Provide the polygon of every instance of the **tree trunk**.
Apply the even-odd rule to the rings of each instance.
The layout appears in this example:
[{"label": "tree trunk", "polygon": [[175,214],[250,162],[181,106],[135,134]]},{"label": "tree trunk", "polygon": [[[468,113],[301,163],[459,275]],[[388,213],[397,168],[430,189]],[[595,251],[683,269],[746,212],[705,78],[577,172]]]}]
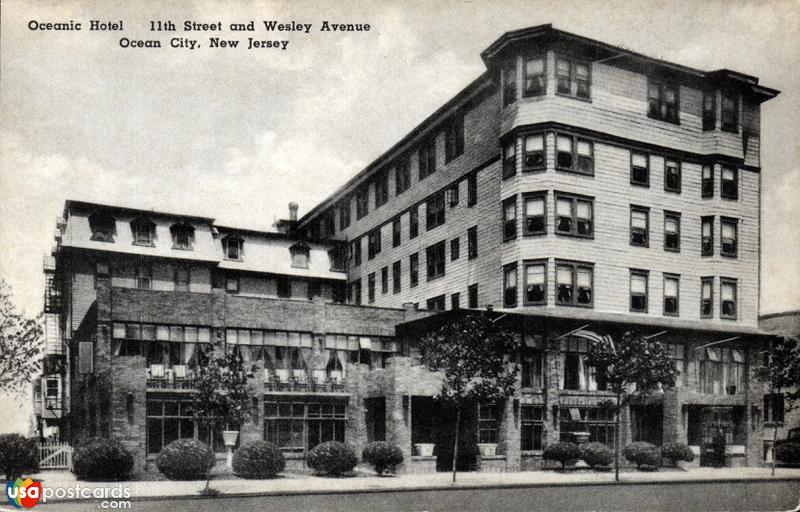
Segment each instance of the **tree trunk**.
[{"label": "tree trunk", "polygon": [[460,404],[457,408],[455,433],[454,440],[453,460],[452,465],[452,482],[455,483],[456,481],[457,466],[457,462],[459,439],[460,423],[461,409]]},{"label": "tree trunk", "polygon": [[621,402],[621,394],[617,392],[617,402],[615,420],[615,481],[619,483],[619,472],[620,442],[620,424]]}]

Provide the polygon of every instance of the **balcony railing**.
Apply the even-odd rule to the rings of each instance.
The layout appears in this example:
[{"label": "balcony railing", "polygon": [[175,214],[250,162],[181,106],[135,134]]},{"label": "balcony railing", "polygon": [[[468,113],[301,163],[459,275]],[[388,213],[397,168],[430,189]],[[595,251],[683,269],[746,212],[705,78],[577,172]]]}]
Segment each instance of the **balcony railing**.
[{"label": "balcony railing", "polygon": [[[310,372],[306,370],[289,370],[283,369],[273,370],[266,369],[262,371],[253,373],[253,375],[262,379],[264,383],[264,390],[270,392],[304,392],[321,393],[346,392],[346,384],[344,372],[340,371],[314,370]],[[170,367],[160,364],[152,364],[147,370],[146,385],[147,389],[181,390],[193,390],[194,373],[185,365],[174,365]]]}]

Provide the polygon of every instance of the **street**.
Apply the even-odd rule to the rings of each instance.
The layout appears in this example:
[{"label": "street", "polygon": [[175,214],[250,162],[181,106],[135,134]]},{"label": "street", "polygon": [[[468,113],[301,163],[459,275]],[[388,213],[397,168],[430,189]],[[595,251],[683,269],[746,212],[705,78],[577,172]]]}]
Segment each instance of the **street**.
[{"label": "street", "polygon": [[[800,500],[800,485],[797,480],[662,483],[603,485],[572,485],[471,489],[358,492],[348,493],[277,496],[224,497],[212,499],[193,498],[133,501],[129,510],[182,512],[205,511],[234,511],[238,512],[261,511],[339,511],[343,512],[372,511],[430,512],[455,510],[464,511],[528,512],[537,510],[548,511],[583,511],[598,510],[621,511],[709,511],[714,510],[737,511],[752,511],[756,510],[785,511],[795,508]],[[53,503],[36,505],[37,510],[52,511],[84,511],[100,508],[99,504],[83,503]]]}]

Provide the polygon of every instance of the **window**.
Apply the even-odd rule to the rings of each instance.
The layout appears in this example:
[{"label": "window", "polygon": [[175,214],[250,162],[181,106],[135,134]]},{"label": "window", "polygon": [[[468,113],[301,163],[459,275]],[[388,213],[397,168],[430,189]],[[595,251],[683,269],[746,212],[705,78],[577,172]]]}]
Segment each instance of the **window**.
[{"label": "window", "polygon": [[713,235],[714,227],[714,217],[712,216],[701,217],[701,256],[708,256],[713,255],[714,249]]},{"label": "window", "polygon": [[440,295],[429,299],[426,302],[426,306],[428,310],[441,311],[445,311],[445,295]]},{"label": "window", "polygon": [[351,283],[350,288],[350,300],[352,304],[358,305],[362,305],[362,292],[361,279],[356,279]]},{"label": "window", "polygon": [[649,209],[643,207],[631,206],[630,235],[630,245],[636,246],[649,247]]},{"label": "window", "polygon": [[468,308],[478,308],[478,283],[472,284],[468,286]]},{"label": "window", "polygon": [[356,191],[356,214],[357,220],[359,220],[366,216],[369,212],[368,197],[368,188],[365,186],[363,186]]},{"label": "window", "polygon": [[524,136],[523,142],[524,146],[523,150],[524,154],[523,171],[531,171],[544,170],[546,165],[545,154],[545,140],[543,134],[530,134]]},{"label": "window", "polygon": [[423,143],[418,152],[419,181],[424,179],[435,172],[436,168],[435,139],[427,142]]},{"label": "window", "polygon": [[133,244],[137,245],[154,246],[155,229],[155,225],[151,220],[141,217],[131,221],[131,227],[133,238]]},{"label": "window", "polygon": [[722,92],[721,129],[728,132],[738,133],[738,107],[739,99],[736,94]]},{"label": "window", "polygon": [[457,183],[447,189],[445,193],[446,199],[447,204],[452,208],[458,204],[459,200],[459,187],[458,183]]},{"label": "window", "polygon": [[648,117],[679,124],[679,108],[678,106],[679,90],[677,86],[660,83],[653,81],[649,81],[648,86]]},{"label": "window", "polygon": [[641,312],[646,313],[648,309],[648,271],[631,270],[630,275],[630,312]]},{"label": "window", "polygon": [[375,208],[377,209],[388,201],[389,197],[388,174],[385,172],[380,172],[377,176],[375,180]]},{"label": "window", "polygon": [[302,242],[299,242],[290,247],[291,262],[291,266],[295,268],[309,268],[309,258],[310,250],[309,246]]},{"label": "window", "polygon": [[649,187],[649,155],[643,153],[633,152],[631,154],[631,179],[630,177],[631,184]]},{"label": "window", "polygon": [[683,345],[668,343],[666,345],[668,356],[671,361],[673,366],[678,372],[675,381],[675,387],[682,387],[685,374],[685,360],[684,356],[685,350]]},{"label": "window", "polygon": [[430,280],[443,276],[445,273],[445,243],[443,241],[426,248],[427,279]]},{"label": "window", "polygon": [[451,240],[450,245],[450,251],[451,261],[459,260],[460,254],[460,238],[456,238]]},{"label": "window", "polygon": [[545,371],[544,363],[545,345],[543,335],[524,333],[524,342],[521,346],[521,353],[522,365],[521,372],[521,384],[522,388],[544,389],[544,379]]},{"label": "window", "polygon": [[287,276],[277,276],[277,293],[278,297],[283,298],[290,298],[292,295],[291,279]]},{"label": "window", "polygon": [[597,442],[602,443],[612,448],[615,446],[615,435],[616,429],[613,409],[608,407],[560,407],[560,420],[559,424],[561,441],[574,441],[573,432],[589,432],[589,442]]},{"label": "window", "polygon": [[665,159],[664,178],[664,189],[667,191],[676,192],[680,193],[681,189],[681,165],[679,161],[672,159]]},{"label": "window", "polygon": [[676,212],[672,212],[664,211],[664,250],[668,251],[679,252],[680,250],[680,213]]},{"label": "window", "polygon": [[414,287],[418,285],[419,275],[419,258],[417,253],[415,253],[411,255],[410,254],[409,263],[410,287]]},{"label": "window", "polygon": [[419,228],[419,224],[418,207],[414,206],[409,212],[409,238],[412,239],[418,237]]},{"label": "window", "polygon": [[557,134],[556,139],[556,168],[560,170],[572,171],[590,175],[594,173],[593,162],[593,143],[587,140],[579,139],[570,135]]},{"label": "window", "polygon": [[516,307],[517,303],[517,263],[507,265],[503,267],[503,303],[504,307],[511,308]]},{"label": "window", "polygon": [[481,403],[478,407],[478,443],[497,443],[498,439],[497,434],[498,434],[499,414],[500,410],[498,406],[494,404],[485,404]]},{"label": "window", "polygon": [[664,293],[663,314],[667,316],[679,316],[679,276],[672,274],[664,274]]},{"label": "window", "polygon": [[113,243],[116,232],[116,222],[114,218],[107,214],[103,213],[97,213],[89,216],[88,219],[92,233],[91,240],[95,241],[108,242]]},{"label": "window", "polygon": [[569,336],[560,340],[560,352],[562,372],[560,376],[560,389],[591,391],[606,389],[603,381],[599,382],[595,377],[596,373],[594,368],[588,365],[589,342],[586,339]]},{"label": "window", "polygon": [[701,197],[705,198],[709,198],[714,196],[714,167],[711,165],[702,165],[701,190]]},{"label": "window", "polygon": [[451,294],[451,310],[456,310],[460,309],[460,293],[456,292]]},{"label": "window", "polygon": [[368,288],[368,301],[370,304],[375,302],[375,272],[368,274],[367,282]]},{"label": "window", "polygon": [[722,217],[720,218],[721,230],[721,244],[720,255],[728,257],[737,257],[737,250],[738,246],[737,242],[738,226],[738,220],[733,218]]},{"label": "window", "polygon": [[350,199],[346,198],[339,204],[339,216],[340,230],[343,230],[350,226],[351,220],[351,212]]},{"label": "window", "polygon": [[734,200],[738,198],[738,171],[735,167],[723,166],[722,168],[721,183],[721,197]]},{"label": "window", "polygon": [[401,245],[401,218],[397,216],[397,218],[393,220],[392,227],[392,235],[393,247],[397,247]]},{"label": "window", "polygon": [[720,318],[733,319],[737,319],[737,282],[735,279],[727,278],[720,278]]},{"label": "window", "polygon": [[430,230],[445,223],[445,198],[443,193],[439,193],[426,201],[426,229]]},{"label": "window", "polygon": [[546,261],[538,261],[534,262],[524,262],[524,301],[525,305],[536,305],[545,304],[547,300],[546,293]]},{"label": "window", "polygon": [[593,199],[556,193],[556,233],[560,234],[585,237],[593,237]]},{"label": "window", "polygon": [[536,235],[546,233],[546,217],[545,210],[546,196],[543,192],[539,194],[527,194],[523,196],[523,235]]},{"label": "window", "polygon": [[703,131],[713,131],[716,127],[716,91],[705,91],[703,94],[703,102],[702,125]]},{"label": "window", "polygon": [[449,122],[445,129],[445,162],[447,163],[460,155],[464,152],[464,114],[457,114]]},{"label": "window", "polygon": [[744,392],[745,376],[744,354],[741,350],[717,347],[707,347],[699,351],[698,357],[699,363],[699,391],[702,393],[720,395],[733,395]]},{"label": "window", "polygon": [[468,259],[472,259],[477,258],[478,254],[478,248],[477,225],[467,229],[468,241]]},{"label": "window", "polygon": [[283,451],[288,452],[302,452],[310,450],[322,442],[332,441],[345,442],[345,435],[347,419],[346,412],[346,403],[342,401],[307,401],[297,398],[289,398],[279,401],[264,401],[264,430],[265,440],[273,444]]},{"label": "window", "polygon": [[516,196],[504,200],[502,204],[503,216],[503,238],[505,241],[516,238],[517,228],[516,200]]},{"label": "window", "polygon": [[535,57],[529,57],[525,59],[525,70],[523,95],[527,97],[532,96],[542,95],[546,93],[546,65],[544,56],[537,56]]},{"label": "window", "polygon": [[784,397],[783,393],[778,393],[774,394],[764,394],[764,423],[784,423],[784,413],[785,409],[784,404]]},{"label": "window", "polygon": [[234,274],[227,274],[225,277],[225,291],[229,293],[239,293],[240,289],[240,284],[239,277]]},{"label": "window", "polygon": [[381,293],[383,294],[387,294],[388,292],[388,267],[383,267],[381,270]]},{"label": "window", "polygon": [[525,451],[538,450],[542,450],[544,445],[544,407],[540,406],[526,405],[520,405],[520,422],[521,450]]},{"label": "window", "polygon": [[398,195],[406,191],[410,186],[410,169],[409,162],[407,157],[404,157],[398,161],[395,168],[395,194]]},{"label": "window", "polygon": [[502,176],[504,180],[515,175],[516,173],[516,139],[511,139],[504,144],[503,155],[503,167]]},{"label": "window", "polygon": [[381,252],[381,233],[380,228],[368,233],[368,260],[372,259]]},{"label": "window", "polygon": [[191,224],[184,222],[183,222],[172,225],[170,229],[172,235],[173,243],[172,248],[182,250],[192,250],[192,245],[194,238],[194,228]]},{"label": "window", "polygon": [[701,279],[701,312],[700,314],[701,318],[711,318],[713,315],[713,277],[705,277]]},{"label": "window", "polygon": [[556,284],[557,290],[556,303],[560,305],[566,305],[592,307],[593,297],[593,268],[591,264],[556,261]]},{"label": "window", "polygon": [[362,259],[361,242],[361,238],[357,238],[357,239],[351,242],[350,246],[351,258],[352,256],[354,266],[360,266]]},{"label": "window", "polygon": [[147,447],[147,454],[157,454],[167,445],[176,440],[188,438],[193,439],[196,433],[192,400],[173,400],[169,401],[148,399],[146,403]]},{"label": "window", "polygon": [[402,281],[401,272],[401,261],[397,261],[393,263],[392,269],[393,289],[393,293],[399,293],[401,290],[401,279]]},{"label": "window", "polygon": [[323,225],[325,230],[326,236],[330,237],[335,234],[335,224],[334,211],[330,210],[324,215],[323,220]]},{"label": "window", "polygon": [[557,93],[585,99],[590,99],[591,74],[589,65],[585,63],[576,62],[560,57],[556,57],[556,64]]},{"label": "window", "polygon": [[472,174],[467,178],[468,198],[468,208],[477,204],[477,174]]},{"label": "window", "polygon": [[509,62],[504,66],[502,71],[503,97],[503,105],[504,107],[514,103],[516,100],[516,60]]},{"label": "window", "polygon": [[175,267],[175,276],[174,274],[175,290],[178,291],[189,291],[190,287],[190,272],[188,267],[182,266],[180,265]]}]

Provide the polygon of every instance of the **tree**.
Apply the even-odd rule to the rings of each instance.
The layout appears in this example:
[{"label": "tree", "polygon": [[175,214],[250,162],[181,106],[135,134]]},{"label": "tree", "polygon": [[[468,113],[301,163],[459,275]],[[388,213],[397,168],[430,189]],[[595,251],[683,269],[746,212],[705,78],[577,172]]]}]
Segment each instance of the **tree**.
[{"label": "tree", "polygon": [[[207,354],[198,350],[196,374],[194,381],[195,392],[194,397],[194,416],[197,424],[211,435],[229,423],[241,425],[250,417],[250,399],[247,387],[246,371],[240,356],[232,352],[224,353],[219,349]],[[207,479],[204,493],[209,493],[210,467],[206,475]]]},{"label": "tree", "polygon": [[602,336],[586,331],[578,331],[572,335],[586,338],[591,342],[586,365],[595,368],[598,381],[605,382],[608,389],[616,394],[616,404],[609,404],[615,414],[615,479],[619,482],[620,432],[620,412],[633,395],[630,390],[635,385],[635,395],[643,396],[658,388],[660,384],[667,386],[674,386],[677,372],[670,359],[665,346],[631,331],[625,332],[616,344],[610,336]]},{"label": "tree", "polygon": [[424,334],[415,341],[422,354],[423,362],[429,370],[443,373],[442,387],[437,398],[454,406],[456,413],[453,459],[453,483],[456,479],[459,433],[462,409],[470,404],[505,399],[514,393],[519,366],[511,361],[518,348],[515,334],[497,327],[487,313],[472,313]]},{"label": "tree", "polygon": [[41,318],[31,319],[18,312],[12,301],[12,295],[11,288],[4,280],[0,280],[0,390],[13,393],[17,393],[37,376],[41,370],[41,362],[44,345],[44,331],[42,325]]},{"label": "tree", "polygon": [[[758,366],[755,373],[758,380],[768,385],[771,394],[781,395],[784,401],[786,410],[792,410],[795,401],[800,400],[800,344],[795,337],[781,337],[772,343],[769,352],[769,360],[767,365]],[[777,424],[773,430],[773,447],[777,437]],[[775,459],[773,455],[772,476],[775,472]]]}]

